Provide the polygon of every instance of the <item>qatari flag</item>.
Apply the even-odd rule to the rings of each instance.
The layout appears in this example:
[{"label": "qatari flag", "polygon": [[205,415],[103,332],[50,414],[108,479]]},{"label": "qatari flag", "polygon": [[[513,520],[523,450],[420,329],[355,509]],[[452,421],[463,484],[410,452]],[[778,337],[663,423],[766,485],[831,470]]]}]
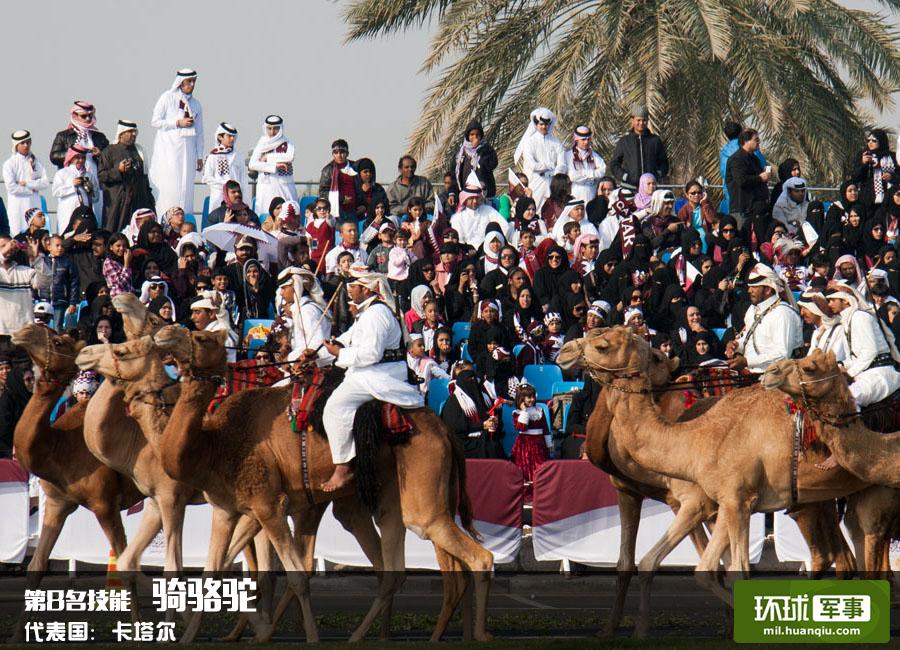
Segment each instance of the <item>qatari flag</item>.
[{"label": "qatari flag", "polygon": [[3,524],[0,528],[0,562],[9,563],[20,563],[24,559],[28,545],[30,504],[29,493],[29,475],[16,460],[2,459],[0,463],[0,513],[3,519]]},{"label": "qatari flag", "polygon": [[[585,564],[615,565],[618,560],[621,528],[617,503],[617,495],[608,475],[588,462],[579,460],[549,461],[537,470],[534,482],[533,541],[536,560],[568,560]],[[661,538],[675,517],[669,506],[646,498],[643,503],[635,555],[638,560]],[[663,566],[695,566],[699,558],[690,541],[685,538],[663,561]],[[764,538],[764,515],[756,514],[751,518],[750,533],[750,558],[752,563],[758,562],[761,555]]]}]

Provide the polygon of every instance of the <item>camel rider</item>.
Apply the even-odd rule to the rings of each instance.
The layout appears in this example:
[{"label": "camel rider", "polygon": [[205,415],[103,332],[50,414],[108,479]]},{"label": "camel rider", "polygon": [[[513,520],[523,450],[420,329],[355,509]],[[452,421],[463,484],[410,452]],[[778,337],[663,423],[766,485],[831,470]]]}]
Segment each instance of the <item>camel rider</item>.
[{"label": "camel rider", "polygon": [[886,398],[900,388],[900,374],[894,366],[900,360],[893,336],[876,315],[873,308],[852,284],[832,281],[827,298],[832,311],[839,313],[845,339],[847,354],[843,364],[843,370],[852,382],[848,385],[858,408],[873,404]]},{"label": "camel rider", "polygon": [[329,317],[325,315],[325,303],[322,290],[314,274],[308,270],[298,267],[287,267],[278,275],[278,283],[282,301],[281,312],[291,320],[291,347],[293,351],[318,350],[318,357],[327,360],[330,356],[321,344],[330,338],[332,324]]},{"label": "camel rider", "polygon": [[795,351],[803,345],[802,322],[794,304],[793,294],[787,290],[783,282],[771,268],[763,264],[756,264],[748,277],[747,286],[751,304],[744,317],[744,328],[737,341],[736,356],[729,361],[729,367],[738,371],[745,367],[755,374],[762,374],[769,365],[776,361],[793,357]]},{"label": "camel rider", "polygon": [[232,328],[227,311],[222,307],[222,303],[218,300],[218,296],[214,296],[212,292],[207,292],[191,304],[191,319],[197,331],[224,331],[228,332],[226,345],[231,347],[227,350],[228,362],[236,362],[236,347],[239,341],[238,336]]},{"label": "camel rider", "polygon": [[816,350],[831,351],[838,362],[842,362],[846,357],[846,342],[840,317],[833,313],[823,293],[814,291],[809,291],[802,294],[798,304],[802,320],[815,328],[812,335],[807,357]]},{"label": "camel rider", "polygon": [[352,266],[350,272],[352,279],[347,286],[348,295],[357,314],[352,326],[334,341],[325,341],[324,346],[330,354],[336,358],[336,366],[347,369],[345,378],[329,397],[323,412],[323,424],[330,444],[335,470],[331,477],[321,488],[327,492],[338,490],[352,479],[352,471],[349,464],[356,454],[353,432],[353,423],[357,408],[372,399],[382,400],[404,408],[416,408],[425,405],[417,387],[407,382],[406,352],[403,341],[403,333],[394,309],[394,301],[385,274],[371,273],[365,266]]}]

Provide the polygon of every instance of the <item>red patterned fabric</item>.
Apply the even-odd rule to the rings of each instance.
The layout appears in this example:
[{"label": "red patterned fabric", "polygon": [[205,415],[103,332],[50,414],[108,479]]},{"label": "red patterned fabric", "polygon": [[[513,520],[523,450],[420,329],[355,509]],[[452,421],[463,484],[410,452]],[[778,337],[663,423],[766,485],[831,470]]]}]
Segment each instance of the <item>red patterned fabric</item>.
[{"label": "red patterned fabric", "polygon": [[536,471],[548,459],[546,443],[541,435],[518,435],[511,450],[511,456],[514,463],[522,472],[525,478],[525,498],[526,502],[532,501],[533,493],[533,482]]},{"label": "red patterned fabric", "polygon": [[282,373],[274,366],[265,366],[259,367],[255,360],[244,360],[229,364],[228,383],[220,387],[207,410],[212,413],[224,399],[231,395],[247,389],[270,386],[283,378]]}]

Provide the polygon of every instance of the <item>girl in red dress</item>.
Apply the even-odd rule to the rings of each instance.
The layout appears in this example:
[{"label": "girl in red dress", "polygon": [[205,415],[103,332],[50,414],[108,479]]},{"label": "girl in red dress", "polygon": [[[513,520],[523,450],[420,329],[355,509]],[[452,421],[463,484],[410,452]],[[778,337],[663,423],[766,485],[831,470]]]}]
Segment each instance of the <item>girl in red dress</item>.
[{"label": "girl in red dress", "polygon": [[536,393],[534,387],[523,382],[518,385],[516,391],[516,409],[513,414],[513,422],[518,434],[511,452],[512,461],[521,469],[525,477],[525,499],[530,502],[532,498],[534,474],[539,466],[548,459],[548,450],[552,443],[548,424],[543,410],[536,406]]}]

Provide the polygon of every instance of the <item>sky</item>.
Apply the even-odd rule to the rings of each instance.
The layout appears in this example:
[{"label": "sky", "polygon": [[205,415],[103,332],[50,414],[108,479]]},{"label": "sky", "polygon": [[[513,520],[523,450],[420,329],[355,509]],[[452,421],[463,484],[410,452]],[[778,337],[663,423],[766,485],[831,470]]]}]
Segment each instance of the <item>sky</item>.
[{"label": "sky", "polygon": [[[207,148],[212,148],[215,125],[228,120],[239,129],[238,148],[246,154],[262,133],[262,120],[272,112],[285,117],[285,133],[296,146],[295,179],[317,179],[321,168],[330,158],[330,143],[339,136],[349,141],[352,158],[367,156],[376,162],[380,182],[392,180],[429,84],[435,80],[418,72],[428,48],[429,28],[413,30],[398,36],[345,44],[341,10],[343,2],[324,0],[253,0],[178,1],[96,0],[32,0],[3,3],[5,31],[0,46],[8,70],[6,101],[0,103],[0,137],[24,127],[33,133],[35,153],[46,163],[54,134],[67,126],[69,108],[75,98],[96,104],[99,129],[113,138],[117,118],[135,119],[141,129],[138,139],[150,156],[154,132],[149,123],[153,107],[160,94],[171,86],[177,68],[192,67],[200,73],[195,95],[203,106]],[[900,127],[900,105],[879,119],[887,126]],[[850,6],[871,7],[867,0],[852,0]]]}]

